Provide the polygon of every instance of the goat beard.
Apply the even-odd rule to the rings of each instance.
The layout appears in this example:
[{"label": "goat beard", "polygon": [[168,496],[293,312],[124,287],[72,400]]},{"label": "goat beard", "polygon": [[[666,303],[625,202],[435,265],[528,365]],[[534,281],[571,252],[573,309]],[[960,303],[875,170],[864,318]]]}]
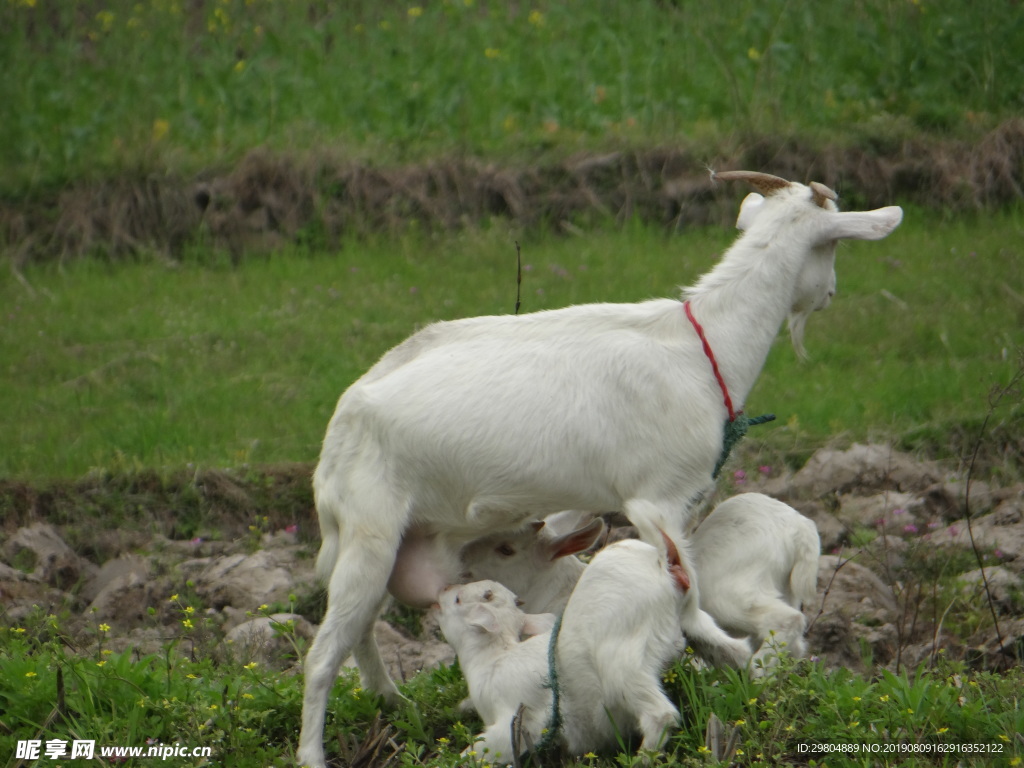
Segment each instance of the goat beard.
[{"label": "goat beard", "polygon": [[802,310],[791,312],[788,319],[788,327],[793,347],[799,359],[804,360],[808,357],[803,341],[807,320],[813,310]]}]

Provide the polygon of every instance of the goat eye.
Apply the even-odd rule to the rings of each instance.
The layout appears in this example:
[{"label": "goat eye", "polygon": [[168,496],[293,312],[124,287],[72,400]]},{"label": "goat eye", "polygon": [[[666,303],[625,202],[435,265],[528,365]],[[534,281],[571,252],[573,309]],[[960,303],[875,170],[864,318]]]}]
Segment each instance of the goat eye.
[{"label": "goat eye", "polygon": [[482,595],[482,599],[485,601],[491,601],[493,598],[493,591],[489,590],[488,590]]},{"label": "goat eye", "polygon": [[505,557],[510,557],[516,554],[515,550],[511,545],[507,543],[503,543],[497,547],[495,551],[499,554]]}]

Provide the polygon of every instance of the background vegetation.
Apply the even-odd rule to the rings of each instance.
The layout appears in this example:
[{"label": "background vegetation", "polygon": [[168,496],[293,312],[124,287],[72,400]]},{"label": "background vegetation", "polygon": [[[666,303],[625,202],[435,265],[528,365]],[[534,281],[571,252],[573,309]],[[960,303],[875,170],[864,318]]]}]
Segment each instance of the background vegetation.
[{"label": "background vegetation", "polygon": [[818,136],[853,144],[892,144],[924,133],[974,136],[1024,109],[1024,23],[1016,2],[988,0],[981,5],[947,0],[880,0],[808,5],[785,0],[714,4],[693,1],[618,3],[611,0],[519,3],[448,0],[428,3],[368,2],[329,3],[321,0],[4,0],[0,7],[0,103],[4,112],[0,127],[0,192],[22,195],[84,177],[122,172],[126,167],[193,172],[236,160],[255,145],[311,153],[342,153],[385,163],[456,153],[529,157],[586,148],[694,140],[713,154],[736,135]]},{"label": "background vegetation", "polygon": [[[190,215],[159,192],[171,177],[203,182],[237,165],[252,149],[298,159],[324,189],[342,183],[316,171],[346,161],[379,167],[469,158],[484,165],[556,163],[577,153],[679,145],[698,167],[755,148],[760,170],[826,143],[854,152],[862,165],[895,151],[910,159],[898,189],[957,180],[948,146],[969,147],[1024,112],[1024,13],[1011,1],[889,0],[805,4],[775,0],[712,4],[690,0],[503,3],[467,0],[415,3],[301,0],[0,0],[0,243],[8,268],[0,271],[0,477],[39,486],[82,476],[159,476],[202,467],[247,467],[254,477],[271,462],[312,462],[337,395],[385,350],[433,319],[511,311],[515,297],[515,241],[522,246],[524,312],[594,300],[632,301],[668,295],[709,268],[734,236],[726,227],[667,229],[629,216],[547,228],[496,215],[442,232],[413,220],[387,231],[328,238],[302,231],[242,260],[198,228],[168,252],[128,244],[126,262],[105,247],[115,229],[136,238],[134,200],[149,200],[161,227]],[[808,328],[809,362],[799,363],[780,341],[747,407],[752,412],[775,411],[781,419],[747,438],[796,465],[823,442],[875,438],[939,456],[962,457],[988,414],[986,394],[1013,378],[1024,342],[1023,211],[1018,205],[952,216],[949,209],[908,208],[904,225],[885,242],[844,246],[838,258],[839,296]],[[288,765],[294,751],[302,678],[220,658],[193,600],[161,657],[106,652],[102,625],[84,645],[49,608],[0,629],[0,760],[16,766],[15,743],[26,738],[98,738],[112,744],[187,741],[217,746],[212,765]],[[1021,763],[1020,668],[999,675],[948,659],[933,668],[861,678],[805,662],[768,682],[677,664],[665,681],[685,713],[668,758],[683,764],[818,765],[796,749],[798,740],[873,743],[982,743],[1000,745],[1000,761]],[[359,765],[453,766],[477,724],[454,710],[465,691],[457,667],[412,678],[405,691],[415,705],[382,718],[351,676],[340,678],[333,698],[328,749]],[[1018,395],[997,412],[985,437],[992,479],[1020,480],[1022,406]],[[94,246],[74,264],[63,258],[66,209],[110,205],[109,189],[123,189],[119,223],[82,216]],[[827,759],[828,765],[990,765],[992,755],[932,754]],[[998,141],[986,150],[997,155],[1018,198],[1024,151]],[[704,732],[712,712],[740,735],[737,752],[710,747]],[[98,501],[107,521],[138,520],[137,493],[130,487],[121,513]],[[625,755],[577,761],[588,766],[630,765]],[[14,491],[3,497],[10,520],[25,516]],[[25,256],[42,248],[62,257],[41,266]],[[847,201],[864,197],[856,185],[843,191]]]}]

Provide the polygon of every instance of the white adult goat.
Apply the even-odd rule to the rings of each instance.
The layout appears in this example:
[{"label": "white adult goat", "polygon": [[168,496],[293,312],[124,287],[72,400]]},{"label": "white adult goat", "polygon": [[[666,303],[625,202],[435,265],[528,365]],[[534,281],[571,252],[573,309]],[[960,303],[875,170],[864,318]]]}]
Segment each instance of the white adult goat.
[{"label": "white adult goat", "polygon": [[798,657],[806,654],[807,646],[803,636],[807,621],[799,608],[815,599],[821,539],[813,522],[785,503],[759,493],[747,493],[732,497],[717,505],[691,536],[690,543],[701,585],[700,604],[722,628],[733,633],[748,636],[755,652],[754,674],[773,663],[776,646]]},{"label": "white adult goat", "polygon": [[522,531],[493,534],[472,542],[463,549],[460,555],[463,569],[461,576],[464,581],[494,580],[509,588],[518,598],[524,611],[529,614],[561,614],[572,591],[586,567],[575,555],[588,549],[595,544],[606,529],[603,521],[588,514],[567,511],[548,516],[545,520],[532,523]]},{"label": "white adult goat", "polygon": [[[467,542],[491,532],[514,529],[528,518],[567,509],[624,511],[644,540],[664,551],[659,529],[680,544],[692,507],[711,484],[729,411],[724,393],[742,405],[762,367],[774,337],[786,316],[799,349],[806,316],[827,305],[835,289],[834,256],[838,239],[880,239],[901,222],[901,208],[889,207],[870,212],[837,212],[832,191],[812,181],[811,187],[765,174],[732,171],[717,178],[746,180],[765,194],[747,196],[738,223],[745,231],[712,271],[683,293],[689,304],[667,299],[631,304],[593,304],[518,316],[481,317],[431,324],[393,349],[343,394],[330,422],[313,482],[323,541],[316,568],[330,590],[325,618],[307,656],[299,762],[317,768],[325,766],[322,733],[328,694],[343,658],[353,651],[366,689],[395,701],[400,695],[386,671],[372,636],[373,623],[387,592],[412,605],[430,606],[444,587],[459,580],[458,550]],[[690,629],[690,641],[724,649],[731,640],[710,621],[702,621],[696,599],[689,601],[691,627],[713,627],[701,638]],[[705,346],[716,355],[722,384],[717,383]]]},{"label": "white adult goat", "polygon": [[667,541],[668,555],[638,540],[623,540],[599,551],[582,575],[565,608],[554,652],[561,723],[554,722],[553,692],[549,667],[550,631],[521,641],[520,636],[549,626],[555,620],[552,614],[527,615],[518,607],[513,593],[494,580],[449,587],[439,597],[438,620],[443,634],[455,648],[473,701],[486,727],[469,750],[489,763],[506,764],[516,761],[510,732],[513,719],[522,706],[521,728],[536,745],[547,727],[561,726],[556,740],[574,756],[615,746],[618,738],[640,733],[643,749],[658,750],[680,714],[660,687],[662,669],[682,652],[681,616],[692,597],[674,545]]}]

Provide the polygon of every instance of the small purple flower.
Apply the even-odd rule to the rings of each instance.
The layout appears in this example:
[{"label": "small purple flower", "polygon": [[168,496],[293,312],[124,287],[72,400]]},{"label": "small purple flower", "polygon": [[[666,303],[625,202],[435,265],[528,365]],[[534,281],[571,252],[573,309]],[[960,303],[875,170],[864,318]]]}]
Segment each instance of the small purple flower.
[{"label": "small purple flower", "polygon": [[898,516],[902,515],[906,513],[906,510],[903,508],[897,508],[892,511],[892,515],[894,516]]},{"label": "small purple flower", "polygon": [[196,546],[200,545],[203,541],[204,540],[200,537],[194,537],[190,542],[192,545]]},{"label": "small purple flower", "polygon": [[820,657],[816,655],[811,655],[809,660],[813,663],[819,662],[820,661]]},{"label": "small purple flower", "polygon": [[285,527],[285,532],[291,534],[296,534],[299,528],[298,524],[292,524]]},{"label": "small purple flower", "polygon": [[760,473],[765,476],[769,476],[772,472],[772,467],[768,465],[762,465],[758,467]]},{"label": "small purple flower", "polygon": [[746,481],[746,475],[745,471],[741,469],[734,472],[734,481],[736,485],[743,485]]},{"label": "small purple flower", "polygon": [[941,524],[939,521],[932,521],[928,523],[927,527],[931,530],[938,528]]},{"label": "small purple flower", "polygon": [[947,530],[950,536],[957,536],[959,533],[959,528],[955,525],[950,525]]},{"label": "small purple flower", "polygon": [[906,533],[918,533],[918,527],[913,524],[908,524],[903,527],[903,531]]},{"label": "small purple flower", "polygon": [[998,559],[1002,559],[1005,555],[1005,553],[1001,550],[1002,549],[996,548],[993,553],[994,556]]}]

